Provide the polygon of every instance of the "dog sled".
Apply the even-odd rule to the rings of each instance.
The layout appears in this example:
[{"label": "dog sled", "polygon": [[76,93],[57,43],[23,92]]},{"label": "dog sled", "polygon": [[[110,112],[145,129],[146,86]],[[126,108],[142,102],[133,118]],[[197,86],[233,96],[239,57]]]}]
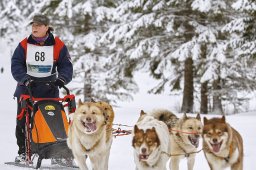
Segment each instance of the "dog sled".
[{"label": "dog sled", "polygon": [[[73,158],[72,151],[68,147],[66,141],[67,137],[69,122],[68,116],[66,114],[64,107],[68,106],[68,114],[73,113],[76,108],[75,100],[75,96],[70,93],[69,89],[65,86],[62,87],[66,90],[66,95],[62,98],[34,98],[32,95],[31,87],[28,87],[28,95],[21,95],[20,100],[22,109],[20,113],[17,118],[21,119],[25,117],[25,157],[25,166],[32,167],[37,169],[41,167],[42,159],[50,159],[57,160],[56,164],[60,163],[57,161],[63,160],[67,161],[69,166],[71,167],[74,165],[72,164]],[[55,86],[53,82],[39,82],[42,83],[46,83],[52,86]],[[9,162],[8,164],[20,166],[18,164]],[[34,157],[37,157],[36,166],[34,166],[35,162]],[[67,166],[67,164],[64,165]]]}]

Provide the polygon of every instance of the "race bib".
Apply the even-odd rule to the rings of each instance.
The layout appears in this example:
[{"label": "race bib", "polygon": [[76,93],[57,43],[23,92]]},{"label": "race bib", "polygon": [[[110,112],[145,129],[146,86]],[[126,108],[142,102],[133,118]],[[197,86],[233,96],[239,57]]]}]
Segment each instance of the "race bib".
[{"label": "race bib", "polygon": [[54,61],[53,50],[53,46],[40,46],[29,44],[27,44],[27,57],[26,61],[27,69],[27,74],[34,77],[47,77],[51,75],[52,70]]}]

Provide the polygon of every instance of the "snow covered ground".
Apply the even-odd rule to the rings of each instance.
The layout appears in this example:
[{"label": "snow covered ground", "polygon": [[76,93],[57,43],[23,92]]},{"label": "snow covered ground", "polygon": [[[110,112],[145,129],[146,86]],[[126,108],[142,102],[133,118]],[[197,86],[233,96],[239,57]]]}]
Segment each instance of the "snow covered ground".
[{"label": "snow covered ground", "polygon": [[[0,75],[0,112],[1,116],[0,123],[0,131],[1,135],[0,148],[0,170],[8,170],[27,169],[25,168],[19,168],[3,164],[4,162],[13,161],[17,153],[17,149],[15,134],[16,101],[12,97],[16,84],[10,73],[10,53],[0,53],[0,67],[4,66],[4,73]],[[155,108],[163,108],[171,110],[176,113],[177,107],[181,101],[178,97],[174,98],[169,96],[161,95],[149,95],[142,91],[139,94],[135,95],[135,100],[131,102],[120,102],[118,107],[114,108],[116,115],[114,123],[132,126],[134,125],[139,115],[141,109],[148,111]],[[232,115],[227,117],[227,121],[240,132],[243,138],[245,151],[244,152],[244,170],[254,170],[255,166],[254,161],[256,161],[256,139],[254,131],[256,128],[256,111],[247,113]],[[131,170],[136,168],[133,160],[133,150],[131,144],[131,135],[126,136],[116,137],[113,141],[110,155],[109,170]],[[208,170],[209,168],[202,152],[200,152],[196,157],[194,170]],[[186,170],[187,168],[185,160],[180,163],[181,170]],[[2,52],[5,47],[0,40],[0,51]],[[131,127],[120,127],[123,129],[131,129]],[[43,161],[43,165],[49,163],[49,161]],[[150,82],[143,82],[146,84],[150,84]],[[214,117],[212,115],[206,117]],[[182,115],[178,114],[179,118]]]}]

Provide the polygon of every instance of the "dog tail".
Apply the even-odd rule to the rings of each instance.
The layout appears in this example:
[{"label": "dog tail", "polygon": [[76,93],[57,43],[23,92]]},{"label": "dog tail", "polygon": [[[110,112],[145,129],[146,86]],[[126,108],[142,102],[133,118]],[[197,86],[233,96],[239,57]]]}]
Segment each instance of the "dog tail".
[{"label": "dog tail", "polygon": [[153,110],[150,114],[150,115],[159,120],[164,122],[168,127],[169,129],[174,127],[176,124],[178,120],[178,118],[175,114],[168,110],[164,109],[156,109],[158,110]]}]

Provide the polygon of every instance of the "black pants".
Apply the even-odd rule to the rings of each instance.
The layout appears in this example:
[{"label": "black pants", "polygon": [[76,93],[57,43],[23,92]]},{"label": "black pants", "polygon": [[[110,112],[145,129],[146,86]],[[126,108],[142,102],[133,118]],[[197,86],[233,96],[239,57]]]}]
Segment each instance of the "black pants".
[{"label": "black pants", "polygon": [[[16,134],[17,144],[19,148],[18,153],[18,154],[25,153],[25,124],[26,120],[25,113],[23,117],[21,120],[16,119]],[[21,105],[19,101],[17,101],[17,115],[21,113]],[[30,113],[30,110],[29,111]]]}]

